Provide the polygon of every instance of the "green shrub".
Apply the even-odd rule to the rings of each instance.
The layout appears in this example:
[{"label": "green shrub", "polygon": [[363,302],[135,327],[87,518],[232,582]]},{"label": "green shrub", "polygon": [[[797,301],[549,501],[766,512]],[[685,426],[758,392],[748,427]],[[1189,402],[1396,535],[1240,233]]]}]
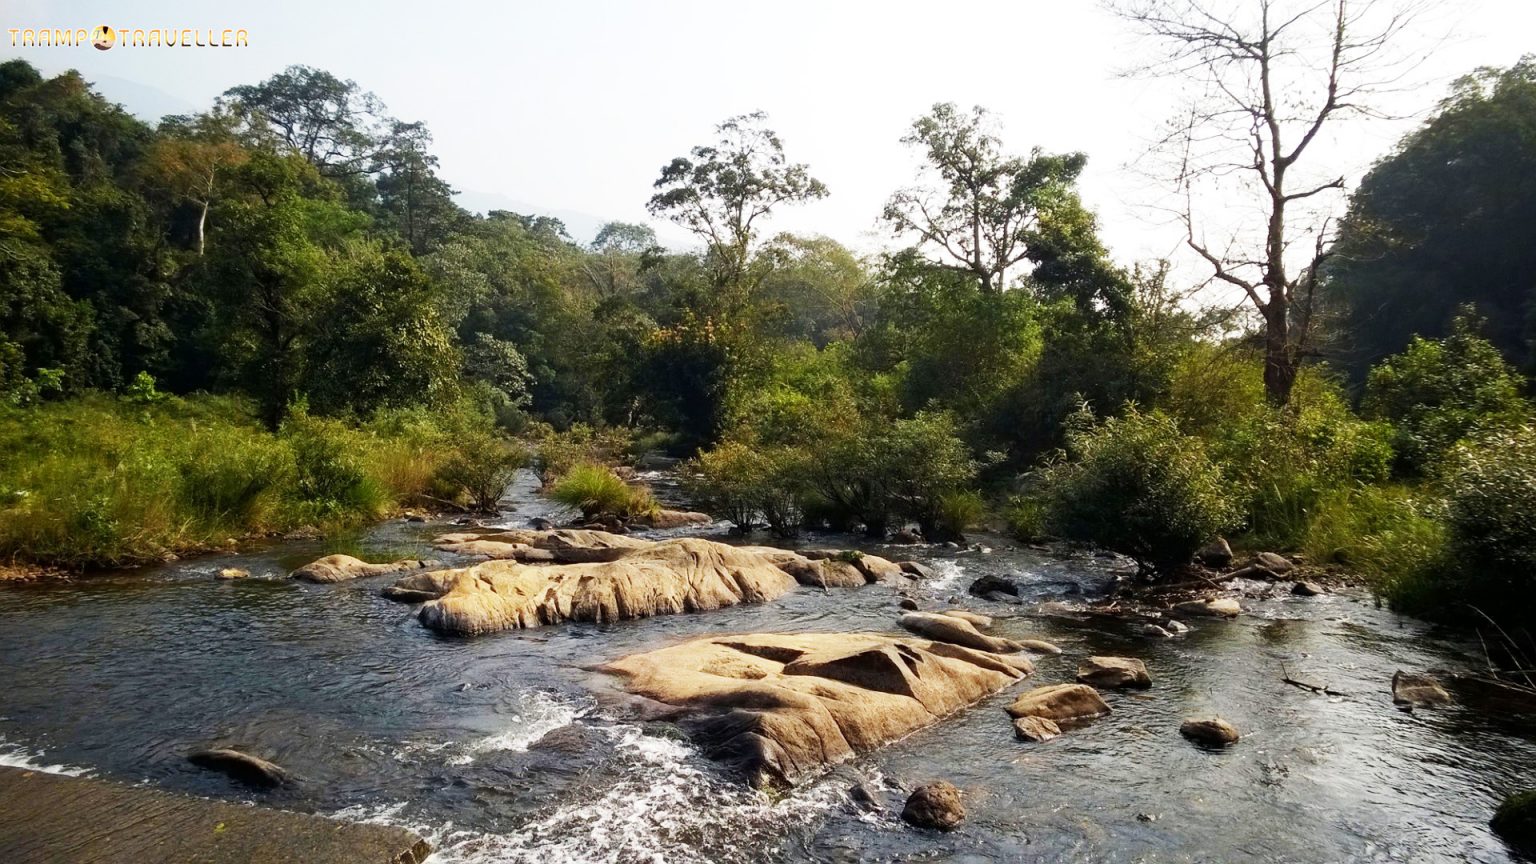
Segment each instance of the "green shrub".
[{"label": "green shrub", "polygon": [[609,465],[625,464],[629,462],[634,437],[632,430],[624,427],[608,427],[598,428],[578,423],[563,433],[546,426],[534,432],[535,448],[534,463],[545,485],[553,484],[575,467],[582,464]]},{"label": "green shrub", "polygon": [[1091,425],[1091,415],[1078,414],[1068,435],[1068,450],[1040,471],[1037,480],[1047,530],[1066,538],[1096,543],[1134,558],[1144,566],[1164,570],[1187,563],[1195,551],[1213,536],[1231,527],[1239,516],[1232,495],[1201,440],[1182,434],[1173,419],[1159,412],[1143,413],[1131,408],[1122,416]]},{"label": "green shrub", "polygon": [[258,522],[268,491],[283,486],[294,468],[289,453],[272,436],[254,427],[212,426],[190,439],[179,465],[183,501],[188,511],[195,513],[210,528],[227,526],[233,529]]},{"label": "green shrub", "polygon": [[690,463],[684,487],[698,505],[712,514],[726,518],[743,531],[764,523],[776,536],[789,537],[797,533],[803,520],[803,502],[806,495],[804,454],[795,448],[780,446],[760,448],[728,440],[701,454]]},{"label": "green shrub", "polygon": [[1389,421],[1397,426],[1397,446],[1405,474],[1432,475],[1459,440],[1518,423],[1531,412],[1529,403],[1520,395],[1523,383],[1519,374],[1506,363],[1497,348],[1476,334],[1478,322],[1466,311],[1453,322],[1452,334],[1439,341],[1415,337],[1403,353],[1386,359],[1370,371],[1362,407],[1364,415]]},{"label": "green shrub", "polygon": [[1536,607],[1536,487],[1536,427],[1526,426],[1494,433],[1456,448],[1447,482],[1447,523],[1449,534],[1449,556],[1456,573],[1456,594],[1491,615],[1528,616]]},{"label": "green shrub", "polygon": [[313,417],[301,412],[292,412],[284,422],[280,434],[292,451],[294,463],[294,482],[290,492],[290,504],[296,516],[305,521],[330,519],[349,514],[370,518],[380,515],[389,503],[381,484],[367,470],[365,455],[368,449],[367,436],[337,420]]},{"label": "green shrub", "polygon": [[465,435],[458,440],[439,472],[439,478],[449,487],[465,495],[474,507],[483,512],[495,512],[507,486],[511,484],[517,472],[526,463],[526,452],[522,449],[511,445],[494,434],[482,431]]},{"label": "green shrub", "polygon": [[608,515],[626,518],[641,515],[656,508],[647,491],[630,486],[606,466],[590,463],[581,463],[568,470],[555,484],[549,493],[552,499],[568,507],[580,510],[586,520]]},{"label": "green shrub", "polygon": [[1444,567],[1446,538],[1442,502],[1426,493],[1395,485],[1340,488],[1322,497],[1306,533],[1303,547],[1313,562],[1338,564],[1369,578],[1376,592],[1391,599],[1395,606],[1410,608],[1418,606]]},{"label": "green shrub", "polygon": [[985,504],[979,493],[967,490],[944,493],[938,498],[937,515],[934,520],[931,534],[924,532],[927,539],[935,541],[961,539],[966,531],[978,523],[984,517],[986,509]]},{"label": "green shrub", "polygon": [[1016,495],[1009,499],[1002,514],[1008,530],[1015,538],[1027,542],[1037,541],[1046,538],[1045,519],[1046,515],[1044,503],[1038,498],[1027,495]]}]

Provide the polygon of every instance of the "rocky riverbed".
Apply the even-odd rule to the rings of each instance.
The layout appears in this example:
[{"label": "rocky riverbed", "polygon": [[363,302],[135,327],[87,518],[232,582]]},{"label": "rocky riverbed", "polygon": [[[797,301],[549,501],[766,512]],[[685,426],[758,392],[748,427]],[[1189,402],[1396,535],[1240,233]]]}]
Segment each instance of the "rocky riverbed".
[{"label": "rocky riverbed", "polygon": [[[1358,593],[1290,594],[1290,585],[1236,580],[1239,616],[1175,615],[1187,632],[1091,608],[1121,562],[1090,556],[1060,560],[991,536],[972,548],[864,546],[877,557],[918,562],[929,575],[828,588],[798,583],[769,600],[628,620],[581,620],[464,638],[421,626],[419,604],[386,599],[380,592],[413,572],[316,583],[288,578],[289,572],[333,552],[373,562],[434,559],[459,569],[475,563],[432,542],[458,525],[395,522],[350,538],[290,541],[261,550],[67,582],[0,586],[0,651],[8,677],[0,698],[0,763],[85,774],[210,797],[411,828],[433,843],[433,862],[665,862],[989,860],[1188,861],[1513,860],[1487,823],[1502,796],[1534,781],[1536,720],[1459,685],[1453,674],[1484,665],[1476,640],[1389,614]],[[895,733],[885,746],[852,747],[829,767],[801,771],[789,790],[757,791],[704,739],[659,687],[627,686],[659,657],[703,658],[685,646],[733,635],[799,633],[818,645],[853,632],[879,638],[866,646],[842,637],[843,655],[880,654],[849,667],[817,661],[816,675],[860,674],[861,686],[911,687],[892,645],[936,640],[898,624],[905,602],[927,614],[962,609],[994,619],[974,632],[1011,643],[1050,642],[1061,654],[1023,651],[1036,673],[993,683]],[[1009,710],[1032,688],[1076,682],[1085,675],[1110,711],[1041,741],[1021,740]],[[191,750],[232,747],[281,764],[292,781],[261,791],[186,761]],[[964,818],[952,832],[913,828],[899,817],[910,792],[942,779],[962,793]],[[1434,673],[1453,701],[1409,711],[1392,703],[1396,671]],[[1242,735],[1229,747],[1199,747],[1179,733],[1187,719],[1223,718]],[[525,477],[513,491],[516,507],[490,530],[552,515]],[[699,536],[740,545],[721,525],[689,526],[637,535],[644,540]],[[1015,584],[1018,593],[988,600],[966,590],[984,575]],[[781,679],[797,659],[781,653],[757,674]],[[848,546],[849,537],[806,537],[804,550]],[[1126,667],[1087,658],[1141,660]],[[231,567],[250,576],[219,579]]]}]

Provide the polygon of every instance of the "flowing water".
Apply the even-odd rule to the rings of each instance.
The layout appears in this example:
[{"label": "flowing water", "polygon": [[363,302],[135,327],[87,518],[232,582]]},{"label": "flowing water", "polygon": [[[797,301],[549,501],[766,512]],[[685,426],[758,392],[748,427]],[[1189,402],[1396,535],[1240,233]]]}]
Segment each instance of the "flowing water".
[{"label": "flowing water", "polygon": [[[95,775],[209,796],[414,828],[438,849],[431,862],[1086,861],[1509,861],[1512,855],[1485,824],[1503,793],[1536,784],[1536,720],[1467,705],[1408,713],[1393,708],[1388,685],[1394,669],[1468,671],[1484,662],[1475,641],[1379,610],[1363,596],[1249,599],[1252,612],[1233,621],[1201,621],[1187,637],[1157,642],[1117,619],[1074,612],[1071,604],[1108,587],[1110,562],[1090,557],[1062,562],[993,537],[982,548],[869,549],[929,563],[940,575],[914,591],[925,607],[958,605],[1000,616],[995,633],[1054,640],[1066,653],[1040,659],[1036,683],[1070,680],[1078,657],[1092,653],[1143,657],[1155,680],[1148,692],[1107,694],[1114,715],[1045,744],[1017,743],[1003,709],[1015,688],[775,798],[744,788],[705,759],[671,726],[627,719],[593,664],[700,634],[728,632],[890,630],[898,613],[895,589],[885,585],[827,592],[801,588],[775,603],[608,625],[574,624],[465,640],[437,637],[412,620],[411,608],[378,597],[388,578],[315,586],[283,578],[288,569],[335,550],[378,558],[431,554],[425,542],[445,526],[390,523],[345,540],[301,542],[64,583],[0,587],[0,763]],[[230,744],[275,760],[302,778],[291,790],[254,794],[184,761],[188,749]],[[966,789],[967,822],[948,836],[908,829],[896,818],[907,789],[940,777]],[[1220,753],[1194,748],[1176,733],[1184,716],[1220,713],[1245,733],[1241,743]],[[966,596],[968,582],[985,573],[1021,577],[1034,593],[1025,606],[1003,605]],[[525,476],[514,488],[509,525],[549,512]],[[889,806],[872,814],[853,806],[846,791],[860,779]],[[1350,695],[1318,695],[1283,682],[1287,673]],[[248,568],[255,578],[220,582],[211,577],[226,565]],[[849,538],[812,538],[814,545],[846,544]]]}]

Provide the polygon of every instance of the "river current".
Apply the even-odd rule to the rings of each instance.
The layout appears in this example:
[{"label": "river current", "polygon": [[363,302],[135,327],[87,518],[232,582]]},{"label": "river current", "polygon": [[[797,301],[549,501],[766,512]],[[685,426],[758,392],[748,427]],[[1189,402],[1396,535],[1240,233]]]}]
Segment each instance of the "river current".
[{"label": "river current", "polygon": [[[1536,719],[1470,701],[1407,714],[1391,705],[1393,671],[1468,672],[1486,665],[1476,637],[1393,615],[1359,592],[1300,598],[1256,588],[1239,619],[1199,621],[1186,637],[1154,641],[1120,619],[1080,612],[1081,601],[1107,589],[1115,562],[1090,556],[1061,561],[999,537],[976,537],[972,548],[864,546],[887,557],[923,561],[939,574],[912,591],[924,608],[959,606],[997,616],[996,635],[1053,640],[1065,654],[1040,658],[1034,679],[777,797],[747,789],[706,760],[671,725],[630,720],[595,664],[704,633],[894,630],[899,598],[891,585],[825,592],[801,588],[774,603],[605,625],[574,624],[467,639],[436,637],[411,618],[413,609],[378,596],[388,578],[315,586],[284,578],[291,568],[340,550],[376,560],[432,555],[428,541],[448,526],[391,522],[347,538],[274,543],[267,548],[70,581],[0,586],[0,763],[155,785],[181,792],[412,828],[433,842],[432,864],[527,862],[981,862],[1024,861],[1180,862],[1511,861],[1513,855],[1486,825],[1503,794],[1536,784]],[[1071,680],[1078,659],[1090,653],[1140,657],[1154,678],[1148,691],[1106,693],[1114,714],[1043,744],[1017,742],[1003,707],[1021,687]],[[280,763],[301,779],[291,789],[257,794],[185,762],[188,750],[211,744],[236,746]],[[909,829],[897,817],[907,789],[942,778],[965,789],[968,820],[951,835]],[[1176,732],[1182,718],[1216,713],[1243,730],[1242,742],[1218,753],[1193,747]],[[1032,594],[1022,606],[969,597],[966,585],[985,573],[1021,578]],[[550,512],[526,475],[512,488],[506,526]],[[886,809],[868,813],[852,803],[847,789],[860,780],[875,790]],[[1287,675],[1349,695],[1325,696],[1285,683]],[[248,568],[254,578],[219,582],[213,575],[226,566]],[[805,546],[846,546],[848,537],[808,537]],[[693,532],[726,539],[724,524]]]}]

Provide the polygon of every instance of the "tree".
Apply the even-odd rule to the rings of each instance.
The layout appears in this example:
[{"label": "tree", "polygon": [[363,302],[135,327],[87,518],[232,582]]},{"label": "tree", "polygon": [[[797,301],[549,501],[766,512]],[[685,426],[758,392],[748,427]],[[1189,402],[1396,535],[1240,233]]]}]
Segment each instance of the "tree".
[{"label": "tree", "polygon": [[779,206],[824,198],[828,194],[824,183],[810,176],[808,165],[788,162],[779,136],[765,126],[766,114],[758,112],[728,119],[716,127],[718,143],[693,147],[689,156],[676,158],[664,167],[654,186],[658,191],[648,202],[648,210],[655,215],[665,217],[703,238],[714,267],[716,287],[740,294],[750,288],[744,284],[761,220]]},{"label": "tree", "polygon": [[1536,371],[1536,244],[1531,241],[1531,228],[1536,222],[1536,63],[1536,54],[1505,70],[1482,69],[1457,81],[1438,113],[1369,171],[1352,197],[1327,269],[1326,298],[1338,316],[1344,338],[1337,354],[1360,376],[1368,366],[1405,348],[1414,334],[1433,339],[1450,334],[1459,306],[1470,302],[1487,321],[1487,335],[1509,361]]},{"label": "tree", "polygon": [[369,173],[391,126],[382,103],[371,93],[362,91],[354,81],[338,79],[329,72],[304,65],[294,65],[258,84],[232,87],[219,102],[246,123],[248,133],[258,140],[274,140],[283,147],[302,156],[327,177],[338,178]]},{"label": "tree", "polygon": [[[990,114],[978,105],[967,114],[952,103],[941,103],[915,122],[902,143],[922,149],[926,160],[919,178],[931,183],[897,191],[885,206],[882,217],[899,237],[914,237],[914,248],[935,266],[972,277],[983,291],[1000,291],[1008,287],[1009,270],[1028,260],[1038,260],[1051,239],[1056,240],[1057,256],[1068,254],[1060,242],[1069,232],[1047,233],[1053,215],[1061,212],[1071,216],[1092,235],[1092,218],[1079,202],[1073,187],[1087,160],[1082,153],[1047,155],[1036,149],[1028,160],[1003,154],[1001,140],[990,131]],[[1091,244],[1103,255],[1095,237]]]},{"label": "tree", "polygon": [[[1206,0],[1110,0],[1109,7],[1167,50],[1144,71],[1188,80],[1192,99],[1160,144],[1172,158],[1169,173],[1185,203],[1180,211],[1188,247],[1209,266],[1213,279],[1241,290],[1263,318],[1266,396],[1273,405],[1287,404],[1302,360],[1309,353],[1313,303],[1332,233],[1329,205],[1341,198],[1345,178],[1335,173],[1308,171],[1319,134],[1351,115],[1369,115],[1371,99],[1394,74],[1385,52],[1412,20],[1414,8],[1393,10],[1382,0],[1251,0],[1218,8]],[[1208,239],[1209,224],[1196,213],[1199,196],[1215,191],[1224,195],[1219,207],[1229,218],[1241,220],[1230,196],[1238,194],[1253,196],[1258,223],[1230,225],[1231,238],[1223,244]]]},{"label": "tree", "polygon": [[764,250],[772,264],[760,287],[761,301],[774,306],[772,313],[781,320],[785,335],[824,346],[834,341],[855,338],[874,315],[876,303],[874,282],[861,261],[852,251],[828,237],[781,234]]},{"label": "tree", "polygon": [[639,288],[639,272],[648,257],[660,252],[654,230],[647,226],[616,221],[603,224],[590,247],[591,253],[583,264],[583,272],[600,301],[631,293]]},{"label": "tree", "polygon": [[233,117],[216,111],[191,117],[168,117],[162,124],[158,135],[145,159],[145,175],[151,184],[165,188],[176,200],[191,203],[198,211],[195,236],[197,255],[204,255],[207,217],[214,198],[220,173],[243,164],[249,155],[233,137]]},{"label": "tree", "polygon": [[433,138],[423,123],[407,123],[396,121],[377,159],[381,172],[376,182],[384,222],[392,226],[406,242],[414,254],[423,255],[435,249],[451,236],[467,226],[470,216],[452,200],[456,191],[437,175],[438,159],[428,151]]}]

